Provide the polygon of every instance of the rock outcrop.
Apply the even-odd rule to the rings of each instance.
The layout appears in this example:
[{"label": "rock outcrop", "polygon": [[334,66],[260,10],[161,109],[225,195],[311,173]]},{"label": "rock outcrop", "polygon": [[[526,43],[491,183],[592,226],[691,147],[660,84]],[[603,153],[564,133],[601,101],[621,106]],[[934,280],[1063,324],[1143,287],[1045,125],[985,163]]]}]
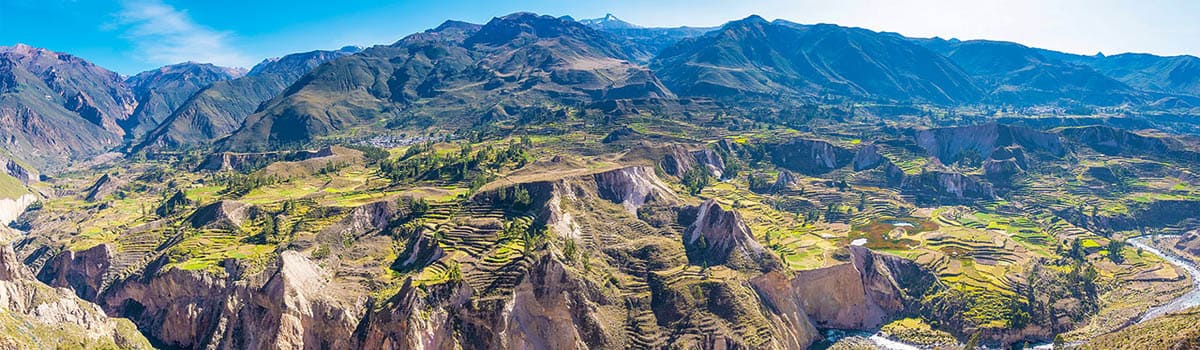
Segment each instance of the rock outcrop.
[{"label": "rock outcrop", "polygon": [[916,196],[919,201],[930,201],[959,202],[971,200],[995,198],[995,192],[990,183],[974,177],[953,172],[935,171],[925,171],[918,175],[906,177],[902,186],[903,190]]},{"label": "rock outcrop", "polygon": [[[787,143],[767,146],[775,165],[807,175],[818,175],[847,166],[855,159],[856,151],[834,145],[826,141],[805,139],[796,139]],[[869,163],[865,159],[863,163]]]},{"label": "rock outcrop", "polygon": [[794,186],[796,186],[798,181],[793,173],[787,170],[781,170],[777,176],[776,181],[773,183],[772,188],[773,191],[781,191],[789,189]]},{"label": "rock outcrop", "polygon": [[685,172],[694,167],[698,166],[704,169],[712,176],[719,179],[725,178],[725,166],[724,161],[719,153],[711,149],[704,149],[689,151],[681,146],[675,145],[670,147],[667,153],[659,164],[666,174],[678,177],[682,177]]},{"label": "rock outcrop", "polygon": [[103,199],[109,195],[113,194],[115,191],[125,184],[125,181],[116,178],[110,174],[104,174],[93,183],[85,192],[84,199],[89,202],[95,202]]},{"label": "rock outcrop", "polygon": [[1195,162],[1200,162],[1200,152],[1189,149],[1176,140],[1168,138],[1142,135],[1134,132],[1103,125],[1092,125],[1094,126],[1072,127],[1063,128],[1056,130],[1062,137],[1086,146],[1099,153],[1107,155],[1142,156],[1160,159],[1173,159],[1178,161]]},{"label": "rock outcrop", "polygon": [[353,332],[364,311],[365,300],[360,291],[348,292],[329,280],[329,274],[295,251],[282,252],[275,263],[263,272],[244,276],[240,275],[241,267],[231,261],[225,262],[227,277],[223,278],[207,272],[164,267],[165,260],[153,262],[147,272],[126,280],[105,291],[100,302],[110,314],[122,315],[133,320],[146,335],[162,346],[185,348],[285,348],[304,349],[347,348]]},{"label": "rock outcrop", "polygon": [[236,153],[232,152],[221,152],[209,154],[196,170],[213,171],[227,171],[231,170],[246,171],[261,168],[273,162],[282,161],[298,161],[333,156],[335,151],[330,147],[326,147],[316,150],[307,150],[287,152]]},{"label": "rock outcrop", "polygon": [[717,203],[710,199],[697,206],[685,208],[680,214],[680,223],[687,224],[683,237],[683,243],[690,250],[689,258],[694,265],[726,265],[736,268],[756,269],[766,271],[777,269],[783,266],[781,261],[758,243],[738,212],[724,209]]},{"label": "rock outcrop", "polygon": [[36,170],[24,166],[12,159],[6,159],[0,156],[0,162],[3,166],[3,171],[7,174],[27,185],[38,180],[39,176]]},{"label": "rock outcrop", "polygon": [[0,198],[0,226],[6,226],[21,216],[29,206],[36,202],[39,199],[35,195],[27,193],[17,197],[18,198]]},{"label": "rock outcrop", "polygon": [[108,270],[115,255],[114,247],[107,244],[100,244],[91,248],[79,251],[67,250],[49,260],[36,275],[38,279],[53,287],[68,288],[72,290],[81,298],[94,301],[101,291],[104,275]]},{"label": "rock outcrop", "polygon": [[1200,231],[1190,231],[1182,236],[1177,242],[1175,248],[1192,255],[1192,259],[1195,261],[1200,261]]},{"label": "rock outcrop", "polygon": [[875,329],[887,320],[902,314],[916,312],[919,302],[923,296],[942,287],[932,273],[913,262],[899,257],[873,252],[861,246],[849,246],[851,262],[823,268],[798,272],[791,279],[783,272],[771,272],[755,278],[751,282],[769,305],[776,309],[797,310],[803,311],[811,325],[805,326],[803,322],[796,322],[802,327],[810,327],[862,330]]},{"label": "rock outcrop", "polygon": [[600,287],[579,275],[556,258],[548,255],[538,259],[507,298],[473,305],[471,298],[475,292],[465,283],[453,282],[437,285],[421,291],[409,282],[377,311],[366,316],[353,337],[356,348],[424,348],[441,349],[460,348],[533,349],[619,348],[622,340],[617,337],[622,327],[601,318],[605,309],[614,309],[613,301],[598,291]]},{"label": "rock outcrop", "polygon": [[243,222],[250,214],[251,207],[243,203],[231,200],[221,200],[198,208],[187,220],[193,228],[216,228],[236,231],[240,229]]},{"label": "rock outcrop", "polygon": [[10,245],[4,244],[0,249],[0,313],[3,317],[0,328],[4,332],[0,339],[0,348],[39,348],[43,347],[70,348],[116,348],[151,349],[150,343],[141,335],[129,320],[109,318],[100,307],[78,298],[65,289],[56,289],[38,282],[20,261]]},{"label": "rock outcrop", "polygon": [[592,175],[596,184],[596,188],[601,198],[620,204],[635,215],[638,208],[647,203],[658,199],[665,200],[674,200],[673,192],[654,174],[654,170],[647,167],[627,167],[616,170],[599,173]]},{"label": "rock outcrop", "polygon": [[[1068,150],[1059,135],[1016,126],[991,123],[978,125],[938,128],[916,131],[915,135],[916,143],[945,165],[955,163],[965,158],[981,161],[993,158],[994,153],[1006,148],[1020,148],[1030,152],[1045,154],[1052,157],[1063,157]],[[1002,156],[994,159],[1008,159]]]}]

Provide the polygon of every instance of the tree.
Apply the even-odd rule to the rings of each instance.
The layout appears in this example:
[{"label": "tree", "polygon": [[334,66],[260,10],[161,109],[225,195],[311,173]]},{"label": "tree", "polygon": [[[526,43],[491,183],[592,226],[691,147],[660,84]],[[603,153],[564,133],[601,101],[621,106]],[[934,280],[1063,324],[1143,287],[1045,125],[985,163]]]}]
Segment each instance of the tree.
[{"label": "tree", "polygon": [[1083,248],[1080,239],[1077,238],[1072,241],[1071,246],[1068,252],[1068,256],[1072,258],[1077,261],[1083,261],[1086,255],[1086,253]]},{"label": "tree", "polygon": [[565,243],[563,251],[564,257],[569,261],[574,260],[577,252],[576,244],[574,239],[570,239],[568,238]]},{"label": "tree", "polygon": [[1117,239],[1111,239],[1107,247],[1109,259],[1115,263],[1120,264],[1124,262],[1124,258],[1122,254],[1123,249],[1125,245],[1125,242]]},{"label": "tree", "polygon": [[456,262],[452,262],[449,268],[446,273],[448,282],[461,282],[463,279],[462,273],[459,264]]},{"label": "tree", "polygon": [[701,166],[697,164],[685,172],[681,180],[691,195],[697,195],[706,187],[711,183],[711,179],[707,171]]},{"label": "tree", "polygon": [[406,197],[404,200],[410,213],[410,217],[418,217],[422,216],[427,213],[430,208],[429,204],[424,198],[420,198],[414,199]]}]

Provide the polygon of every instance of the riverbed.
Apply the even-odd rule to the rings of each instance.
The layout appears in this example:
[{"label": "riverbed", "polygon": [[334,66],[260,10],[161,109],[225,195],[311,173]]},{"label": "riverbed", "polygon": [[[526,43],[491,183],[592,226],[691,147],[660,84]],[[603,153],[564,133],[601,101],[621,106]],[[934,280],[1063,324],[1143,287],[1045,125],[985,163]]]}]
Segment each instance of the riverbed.
[{"label": "riverbed", "polygon": [[[1172,253],[1163,251],[1147,243],[1150,241],[1151,237],[1139,237],[1128,240],[1128,243],[1145,251],[1150,252],[1162,258],[1185,271],[1191,278],[1193,284],[1192,289],[1183,295],[1174,299],[1167,303],[1150,309],[1141,316],[1137,323],[1141,323],[1168,313],[1180,311],[1196,306],[1200,306],[1200,269],[1193,262],[1179,257]],[[1157,236],[1160,238],[1171,238],[1180,237],[1177,235],[1172,235],[1168,236]]]},{"label": "riverbed", "polygon": [[[1193,285],[1191,290],[1165,304],[1148,309],[1136,322],[1141,323],[1166,314],[1179,311],[1200,305],[1200,268],[1195,263],[1177,256],[1169,252],[1165,252],[1148,244],[1151,238],[1143,236],[1127,240],[1130,245],[1161,257],[1169,263],[1181,268],[1190,276]],[[867,339],[878,348],[890,350],[916,350],[923,349],[923,347],[888,338],[886,334],[879,333],[831,330],[825,333],[827,340],[821,344],[827,347],[840,339],[850,337],[859,337]],[[1054,349],[1051,344],[1036,344],[1029,346],[1034,349]],[[1158,239],[1180,237],[1177,235],[1159,235]]]}]

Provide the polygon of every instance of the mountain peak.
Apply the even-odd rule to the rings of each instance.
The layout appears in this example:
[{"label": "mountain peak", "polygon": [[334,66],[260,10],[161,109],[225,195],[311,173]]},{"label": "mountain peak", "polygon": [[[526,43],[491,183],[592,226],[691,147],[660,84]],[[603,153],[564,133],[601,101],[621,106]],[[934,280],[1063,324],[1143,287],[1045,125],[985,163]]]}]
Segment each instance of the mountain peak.
[{"label": "mountain peak", "polygon": [[642,27],[622,20],[610,13],[606,13],[604,17],[599,18],[578,20],[578,22],[593,28],[600,29],[627,29],[640,28]]},{"label": "mountain peak", "polygon": [[735,22],[756,23],[769,23],[767,20],[760,16],[756,14],[753,14],[743,19],[737,21]]},{"label": "mountain peak", "polygon": [[439,32],[451,29],[477,29],[480,25],[476,24],[463,21],[453,20],[447,20],[437,27],[432,30],[432,32]]}]

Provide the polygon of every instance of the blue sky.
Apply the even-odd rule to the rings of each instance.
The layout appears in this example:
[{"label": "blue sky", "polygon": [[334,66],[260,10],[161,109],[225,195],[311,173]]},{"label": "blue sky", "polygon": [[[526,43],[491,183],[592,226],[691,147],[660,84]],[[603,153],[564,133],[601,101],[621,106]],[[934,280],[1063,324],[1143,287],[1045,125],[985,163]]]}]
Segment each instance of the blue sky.
[{"label": "blue sky", "polygon": [[1079,53],[1147,52],[1166,55],[1183,54],[1200,55],[1200,20],[1200,2],[1184,0],[1138,1],[1106,0],[908,0],[824,0],[718,1],[533,0],[514,2],[493,1],[259,0],[190,0],[0,0],[0,45],[23,43],[71,53],[126,75],[168,64],[190,60],[247,68],[267,57],[318,49],[334,49],[346,45],[367,46],[394,42],[403,36],[435,26],[448,18],[483,23],[493,17],[519,11],[590,18],[610,13],[628,21],[647,26],[713,26],[756,13],[768,19],[780,18],[802,23],[833,23],[922,37],[933,36],[1016,41],[1033,46]]}]

